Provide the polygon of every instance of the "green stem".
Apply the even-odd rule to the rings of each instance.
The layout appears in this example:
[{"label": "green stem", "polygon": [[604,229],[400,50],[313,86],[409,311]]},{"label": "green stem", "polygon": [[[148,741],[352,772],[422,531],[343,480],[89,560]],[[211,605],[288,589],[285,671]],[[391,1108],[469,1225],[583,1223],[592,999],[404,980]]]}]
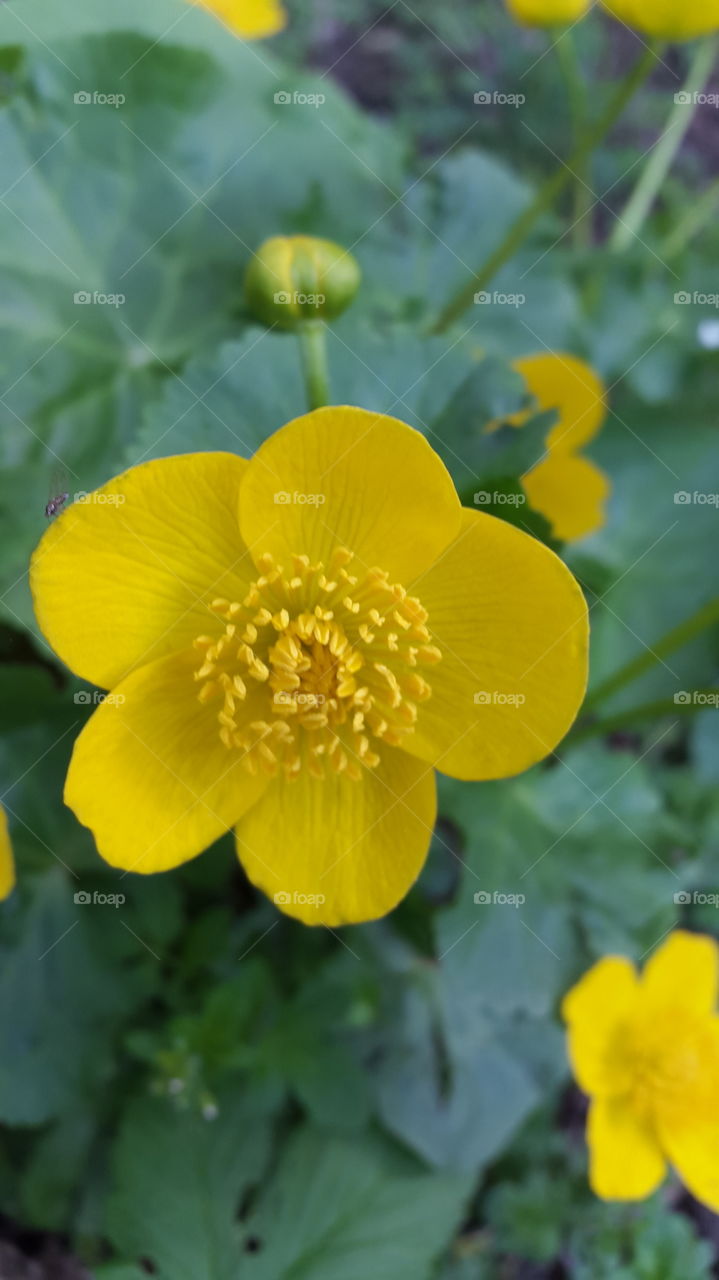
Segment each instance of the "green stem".
[{"label": "green stem", "polygon": [[308,320],[300,323],[297,330],[307,397],[308,407],[312,410],[325,406],[330,400],[325,323],[320,320]]},{"label": "green stem", "polygon": [[591,708],[604,701],[641,676],[666,657],[698,636],[710,626],[719,622],[719,596],[710,601],[689,618],[671,630],[655,645],[637,658],[628,663],[594,689],[586,701],[585,706]]},{"label": "green stem", "polygon": [[665,260],[679,255],[693,238],[710,222],[714,219],[719,208],[719,179],[717,179],[705,191],[693,206],[688,209],[685,215],[678,223],[660,247],[659,256]]},{"label": "green stem", "polygon": [[483,291],[499,271],[519,250],[541,216],[551,209],[576,172],[585,168],[593,152],[614,125],[638,88],[648,75],[656,61],[657,50],[656,46],[648,46],[629,73],[617,88],[605,110],[593,126],[587,129],[580,144],[554,174],[540,187],[532,201],[510,227],[504,239],[466,285],[462,287],[444,308],[432,328],[431,333],[443,333],[473,302],[475,293]]},{"label": "green stem", "polygon": [[[571,733],[567,741],[570,746],[592,737],[607,735],[635,725],[639,721],[645,719],[659,719],[667,716],[680,715],[684,716],[698,713],[711,703],[702,704],[695,701],[688,703],[677,703],[672,699],[663,699],[643,704],[611,716],[587,722]],[[694,691],[702,698],[713,698],[719,700],[719,687]]]},{"label": "green stem", "polygon": [[[572,28],[568,27],[557,35],[554,46],[566,89],[572,132],[572,148],[576,149],[581,144],[587,113],[587,93]],[[572,236],[575,247],[586,248],[591,241],[591,224],[588,219],[591,194],[586,178],[586,170],[576,171],[573,184],[573,225]]]},{"label": "green stem", "polygon": [[715,63],[719,46],[719,38],[715,36],[699,42],[691,62],[688,75],[681,93],[675,96],[675,103],[662,136],[651,152],[632,194],[617,222],[609,244],[612,251],[621,253],[638,237],[649,214],[692,122],[696,108],[696,97],[704,87]]}]

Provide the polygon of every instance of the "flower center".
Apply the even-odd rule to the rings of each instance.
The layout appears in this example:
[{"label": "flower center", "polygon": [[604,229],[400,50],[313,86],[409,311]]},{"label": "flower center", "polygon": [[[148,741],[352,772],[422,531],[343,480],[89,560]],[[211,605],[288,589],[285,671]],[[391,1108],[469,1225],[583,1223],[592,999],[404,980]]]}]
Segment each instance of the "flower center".
[{"label": "flower center", "polygon": [[652,1017],[640,1020],[630,1038],[628,1046],[634,1070],[633,1094],[636,1105],[648,1120],[661,1118],[665,1123],[678,1124],[696,1119],[697,1110],[707,1116],[715,1111],[719,1094],[719,1026],[717,1020],[699,1016],[681,1008],[668,1008],[654,1013]]},{"label": "flower center", "polygon": [[430,642],[426,609],[400,585],[390,584],[387,572],[377,568],[361,573],[352,572],[353,553],[340,548],[326,567],[298,554],[292,557],[291,571],[278,564],[269,553],[259,559],[260,574],[241,603],[217,598],[209,608],[225,626],[218,636],[200,636],[193,642],[204,658],[195,675],[201,701],[222,700],[218,716],[220,738],[227,748],[242,751],[244,765],[252,775],[262,769],[273,777],[281,766],[287,778],[297,778],[304,765],[314,778],[323,779],[328,768],[356,780],[362,777],[362,766],[373,768],[379,764],[381,744],[396,748],[415,728],[419,704],[431,696],[431,687],[418,669],[440,661],[441,651]]}]

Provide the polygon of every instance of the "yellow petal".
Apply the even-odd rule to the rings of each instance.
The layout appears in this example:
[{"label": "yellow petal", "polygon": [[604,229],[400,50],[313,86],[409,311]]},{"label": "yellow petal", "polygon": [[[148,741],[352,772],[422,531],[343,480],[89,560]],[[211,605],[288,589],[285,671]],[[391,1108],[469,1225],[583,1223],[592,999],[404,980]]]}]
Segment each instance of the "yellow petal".
[{"label": "yellow petal", "polygon": [[200,704],[193,673],[197,666],[197,653],[166,656],[128,676],[94,713],[76,742],[65,787],[65,800],[82,824],[92,829],[100,854],[112,865],[138,873],[151,873],[171,868],[195,856],[229,828],[265,789],[266,781],[252,778],[243,768],[241,752],[226,749],[219,740],[218,703]]},{"label": "yellow petal", "polygon": [[654,1004],[665,1007],[678,1007],[700,1014],[710,1014],[716,1010],[719,991],[719,946],[713,938],[677,929],[652,955],[645,966],[642,978],[643,996]]},{"label": "yellow petal", "polygon": [[275,34],[285,27],[288,16],[279,0],[190,0],[211,12],[225,24],[229,29],[242,38],[249,39],[261,38]]},{"label": "yellow petal", "polygon": [[628,25],[649,35],[671,40],[681,40],[692,39],[719,29],[719,0],[603,0],[604,7],[614,16]]},{"label": "yellow petal", "polygon": [[713,1113],[697,1112],[696,1124],[679,1127],[662,1127],[660,1131],[665,1151],[684,1184],[693,1195],[715,1213],[719,1213],[719,1121],[716,1116],[719,1111],[719,1091],[715,1091]]},{"label": "yellow petal", "polygon": [[243,817],[237,828],[237,853],[250,880],[271,897],[284,912],[311,925],[337,926],[375,919],[386,914],[405,896],[424,864],[436,816],[435,782],[432,770],[395,749],[386,749],[382,763],[374,770],[363,769],[361,780],[353,781],[344,774],[329,773],[324,780],[314,779],[304,769],[296,781],[273,781],[261,801]]},{"label": "yellow petal", "polygon": [[571,541],[585,537],[602,528],[606,520],[605,505],[611,493],[611,484],[605,473],[589,460],[578,455],[566,454],[560,451],[550,453],[522,478],[522,485],[531,506],[548,520],[554,537],[563,541]]},{"label": "yellow petal", "polygon": [[460,527],[461,507],[448,472],[422,435],[398,420],[356,408],[323,408],[293,421],[274,434],[252,458],[240,492],[240,523],[244,538],[257,554],[268,551],[283,563],[294,554],[306,554],[311,561],[327,563],[336,548],[349,548],[365,568],[379,567],[388,571],[393,581],[405,583],[429,565],[451,541]]},{"label": "yellow petal", "polygon": [[578,357],[564,353],[541,353],[515,360],[514,367],[522,376],[540,411],[557,410],[559,417],[547,436],[547,446],[554,450],[576,450],[594,438],[601,428],[606,416],[606,390],[602,381],[592,368]]},{"label": "yellow petal", "polygon": [[632,1064],[625,1053],[626,1036],[623,1031],[636,1005],[640,985],[635,968],[627,958],[611,956],[598,961],[567,994],[562,1004],[562,1015],[568,1026],[568,1047],[573,1073],[582,1090],[589,1094],[607,1096],[622,1094],[631,1084],[633,1071]]},{"label": "yellow petal", "polygon": [[236,600],[254,574],[254,566],[240,537],[236,511],[240,480],[248,463],[232,454],[204,453],[150,461],[125,472],[82,501],[74,503],[52,523],[32,557],[31,585],[38,624],[52,646],[70,668],[84,679],[110,689],[135,668],[164,654],[186,648],[207,629],[207,602],[221,595]]},{"label": "yellow petal", "polygon": [[632,1201],[647,1198],[659,1185],[666,1174],[666,1165],[655,1135],[641,1121],[626,1098],[594,1099],[589,1110],[587,1135],[590,1152],[590,1181],[593,1191],[603,1199]]},{"label": "yellow petal", "polygon": [[0,804],[0,900],[7,898],[15,887],[15,875],[13,853],[9,833],[6,812]]},{"label": "yellow petal", "polygon": [[433,696],[421,705],[415,731],[403,741],[404,749],[433,763],[444,773],[464,779],[492,779],[518,774],[550,753],[567,732],[579,709],[586,689],[588,634],[587,609],[581,590],[564,564],[545,546],[508,523],[483,513],[464,511],[462,533],[431,570],[410,587],[429,613],[427,627],[443,658],[427,675]]},{"label": "yellow petal", "polygon": [[522,24],[543,26],[560,25],[577,21],[588,11],[591,0],[507,0],[507,6],[512,16]]}]

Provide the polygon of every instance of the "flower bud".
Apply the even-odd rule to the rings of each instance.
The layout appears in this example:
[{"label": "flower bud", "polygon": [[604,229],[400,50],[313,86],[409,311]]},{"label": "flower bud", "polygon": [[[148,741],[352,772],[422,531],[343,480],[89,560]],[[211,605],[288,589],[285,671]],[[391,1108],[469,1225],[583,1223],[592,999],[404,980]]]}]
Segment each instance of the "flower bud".
[{"label": "flower bud", "polygon": [[603,0],[604,8],[622,22],[649,36],[670,40],[687,40],[719,30],[719,0]]},{"label": "flower bud", "polygon": [[521,24],[539,26],[557,26],[575,22],[584,16],[590,6],[590,0],[505,0],[510,13]]},{"label": "flower bud", "polygon": [[353,300],[360,283],[360,269],[354,257],[340,246],[330,241],[307,236],[272,237],[258,249],[248,268],[245,285],[248,304],[256,316],[268,325],[292,330],[306,320],[331,319],[340,315]]}]

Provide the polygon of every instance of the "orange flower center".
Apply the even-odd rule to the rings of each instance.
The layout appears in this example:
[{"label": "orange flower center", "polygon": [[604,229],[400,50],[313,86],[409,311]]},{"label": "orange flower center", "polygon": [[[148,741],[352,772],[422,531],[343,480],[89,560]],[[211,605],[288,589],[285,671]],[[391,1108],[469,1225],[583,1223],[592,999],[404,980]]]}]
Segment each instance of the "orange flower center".
[{"label": "orange flower center", "polygon": [[379,764],[381,743],[396,748],[415,728],[419,704],[431,695],[431,687],[417,668],[434,664],[442,658],[426,627],[427,611],[402,586],[390,584],[387,572],[377,568],[361,573],[352,573],[352,553],[338,549],[327,568],[301,555],[293,555],[291,571],[280,565],[267,553],[259,562],[261,574],[240,603],[218,598],[209,607],[225,627],[218,635],[198,637],[194,644],[204,657],[196,676],[201,701],[221,700],[218,718],[220,738],[228,749],[241,750],[245,767],[254,775],[261,768],[274,777],[281,766],[287,778],[297,778],[304,764],[314,778],[323,779],[328,768],[356,780],[362,777],[362,766],[373,768]]}]

